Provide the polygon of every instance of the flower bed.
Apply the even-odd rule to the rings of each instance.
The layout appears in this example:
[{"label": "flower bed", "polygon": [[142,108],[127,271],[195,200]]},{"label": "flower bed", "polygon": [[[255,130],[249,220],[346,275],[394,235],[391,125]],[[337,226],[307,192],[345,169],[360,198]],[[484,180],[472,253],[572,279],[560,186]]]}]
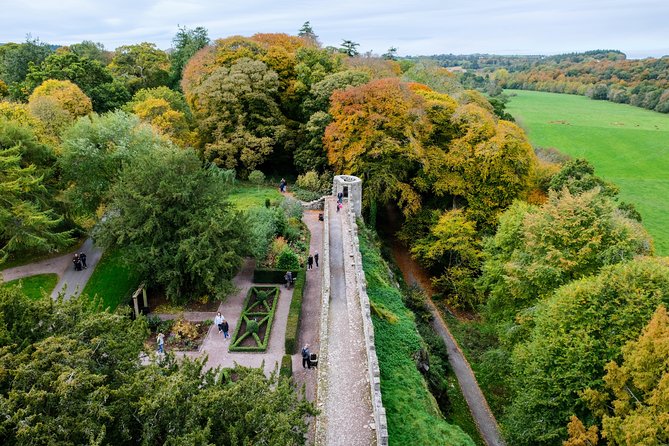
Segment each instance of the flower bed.
[{"label": "flower bed", "polygon": [[197,351],[206,337],[212,322],[211,320],[199,322],[190,322],[183,319],[169,320],[161,321],[158,317],[149,319],[149,325],[152,333],[147,341],[147,347],[153,350],[157,349],[156,337],[159,332],[165,333],[165,349],[173,351]]},{"label": "flower bed", "polygon": [[280,291],[278,286],[255,286],[250,288],[247,296],[245,300],[243,309],[232,339],[229,350],[241,352],[260,352],[266,350],[269,342],[271,328]]}]

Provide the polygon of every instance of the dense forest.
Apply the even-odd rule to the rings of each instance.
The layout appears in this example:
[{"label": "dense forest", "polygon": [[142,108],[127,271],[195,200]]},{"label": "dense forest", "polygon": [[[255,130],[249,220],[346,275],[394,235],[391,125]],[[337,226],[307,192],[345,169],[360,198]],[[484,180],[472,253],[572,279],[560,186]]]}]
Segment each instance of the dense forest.
[{"label": "dense forest", "polygon": [[445,55],[429,56],[443,67],[461,67],[468,71],[462,75],[467,83],[469,78],[474,78],[478,88],[503,88],[533,90],[558,93],[584,95],[596,100],[607,100],[618,103],[628,104],[664,113],[669,113],[669,56],[636,60],[627,59],[624,53],[614,50],[597,50],[581,53],[572,53],[549,56]]},{"label": "dense forest", "polygon": [[[79,235],[91,233],[103,248],[123,250],[150,285],[165,288],[168,299],[178,302],[203,294],[225,295],[242,258],[264,248],[253,245],[268,216],[237,213],[224,198],[230,177],[252,180],[270,174],[309,178],[316,193],[336,173],[362,177],[365,219],[370,227],[384,225],[384,208],[393,207],[402,214],[401,240],[432,276],[438,302],[472,317],[472,339],[483,339],[472,362],[510,445],[660,445],[669,441],[667,410],[669,263],[653,256],[653,245],[632,205],[618,201],[616,186],[599,179],[589,162],[533,149],[522,129],[507,119],[502,107],[435,62],[357,55],[355,42],[345,41],[341,48],[323,48],[307,22],[297,35],[259,34],[210,40],[205,28],[179,29],[170,54],[147,42],[109,50],[91,41],[56,48],[33,39],[0,47],[0,263],[30,253],[47,253],[66,246]],[[8,444],[25,444],[56,430],[72,444],[125,444],[140,437],[148,444],[255,444],[258,435],[274,444],[299,444],[304,427],[300,420],[314,409],[299,402],[281,379],[243,371],[236,381],[224,374],[202,374],[198,363],[142,368],[135,363],[146,327],[78,303],[30,302],[15,292],[0,292],[0,414],[0,437]],[[488,57],[496,69],[487,78],[498,86],[580,93],[669,112],[666,59],[629,61],[617,52],[549,58],[525,58],[507,65]],[[234,394],[243,396],[237,407],[248,415],[230,414],[230,431],[206,422],[211,415],[177,405],[165,389],[193,392],[192,399],[215,412]],[[285,413],[270,432],[258,431],[255,415]],[[56,405],[44,400],[52,380],[60,386]],[[44,395],[28,392],[32,380],[44,384]],[[74,369],[86,371],[72,395]],[[156,420],[146,415],[160,407],[168,414]],[[143,416],[138,420],[125,414],[128,406]],[[90,394],[96,398],[93,405],[82,406]]]}]

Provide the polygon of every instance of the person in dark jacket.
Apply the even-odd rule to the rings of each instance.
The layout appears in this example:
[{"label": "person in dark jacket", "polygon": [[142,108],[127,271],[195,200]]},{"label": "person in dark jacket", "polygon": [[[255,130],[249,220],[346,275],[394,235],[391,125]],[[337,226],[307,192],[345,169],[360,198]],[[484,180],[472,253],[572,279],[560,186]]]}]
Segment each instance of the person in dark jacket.
[{"label": "person in dark jacket", "polygon": [[301,353],[302,355],[302,362],[303,368],[309,368],[310,370],[311,366],[310,361],[309,362],[310,354],[309,345],[305,344],[303,348]]},{"label": "person in dark jacket", "polygon": [[315,252],[314,257],[313,255],[315,263],[315,264],[318,269],[319,265],[319,256],[318,252]]},{"label": "person in dark jacket", "polygon": [[313,263],[314,259],[312,255],[309,255],[307,262],[308,270],[312,269],[313,267]]},{"label": "person in dark jacket", "polygon": [[87,257],[85,253],[83,252],[82,251],[79,255],[79,258],[81,262],[84,269],[87,269],[87,265],[86,261]]}]

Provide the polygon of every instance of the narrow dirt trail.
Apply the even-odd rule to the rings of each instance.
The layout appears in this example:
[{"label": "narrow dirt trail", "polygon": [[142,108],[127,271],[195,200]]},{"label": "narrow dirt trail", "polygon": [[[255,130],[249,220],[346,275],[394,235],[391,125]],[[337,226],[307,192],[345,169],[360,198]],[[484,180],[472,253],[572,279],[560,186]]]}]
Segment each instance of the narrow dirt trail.
[{"label": "narrow dirt trail", "polygon": [[449,330],[439,311],[429,296],[434,294],[428,274],[411,257],[405,246],[391,234],[397,230],[398,223],[395,219],[395,215],[390,210],[387,214],[388,232],[383,235],[390,245],[393,259],[401,271],[405,282],[410,285],[415,284],[419,286],[428,297],[427,304],[433,316],[432,326],[443,340],[447,348],[450,365],[456,376],[465,399],[482,438],[488,446],[505,446],[498,425],[478,384],[475,375],[468,362]]},{"label": "narrow dirt trail", "polygon": [[326,202],[329,207],[329,229],[331,292],[328,325],[328,387],[323,409],[327,420],[326,446],[368,446],[376,444],[376,435],[369,425],[374,421],[369,384],[360,304],[354,292],[347,292],[345,273],[344,257],[342,212],[336,213],[334,199]]}]

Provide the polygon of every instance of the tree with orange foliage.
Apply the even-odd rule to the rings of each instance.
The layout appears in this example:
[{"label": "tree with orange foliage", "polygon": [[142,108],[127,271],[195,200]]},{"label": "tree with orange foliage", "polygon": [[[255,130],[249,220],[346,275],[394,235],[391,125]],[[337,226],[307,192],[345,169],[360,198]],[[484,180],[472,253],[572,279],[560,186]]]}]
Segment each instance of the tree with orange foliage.
[{"label": "tree with orange foliage", "polygon": [[372,198],[384,202],[396,201],[407,216],[420,209],[421,197],[410,182],[419,170],[424,154],[422,140],[429,124],[423,111],[423,99],[397,79],[383,79],[353,88],[336,91],[332,94],[330,113],[334,121],[326,128],[324,139],[329,163],[337,173],[356,175],[363,179],[367,192],[363,195],[368,203]]}]

